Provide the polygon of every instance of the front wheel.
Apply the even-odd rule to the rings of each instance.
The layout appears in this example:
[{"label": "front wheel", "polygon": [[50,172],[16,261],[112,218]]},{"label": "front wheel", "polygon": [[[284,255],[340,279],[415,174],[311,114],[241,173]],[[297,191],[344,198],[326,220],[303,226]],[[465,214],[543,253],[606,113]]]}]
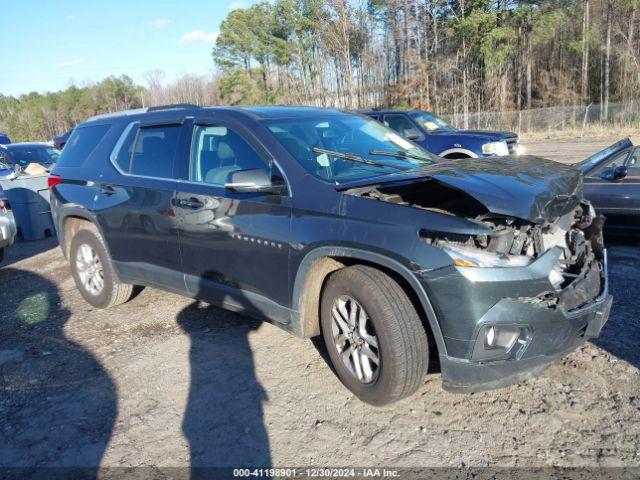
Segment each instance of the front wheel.
[{"label": "front wheel", "polygon": [[418,389],[427,371],[429,355],[427,336],[420,318],[407,294],[396,281],[381,271],[367,266],[358,265],[342,269],[332,274],[322,294],[321,315],[322,334],[329,356],[338,376],[345,386],[363,401],[373,405],[384,405],[408,396]]}]

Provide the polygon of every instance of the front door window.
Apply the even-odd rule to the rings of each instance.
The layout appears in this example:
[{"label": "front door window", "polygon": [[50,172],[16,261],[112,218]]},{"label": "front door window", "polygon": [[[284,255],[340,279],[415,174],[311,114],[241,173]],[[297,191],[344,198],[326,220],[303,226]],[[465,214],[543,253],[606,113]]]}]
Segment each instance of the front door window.
[{"label": "front door window", "polygon": [[224,126],[203,126],[197,125],[194,130],[189,177],[190,181],[200,183],[219,186],[224,186],[230,174],[238,170],[261,169],[267,170],[267,165],[252,147],[236,133]]}]

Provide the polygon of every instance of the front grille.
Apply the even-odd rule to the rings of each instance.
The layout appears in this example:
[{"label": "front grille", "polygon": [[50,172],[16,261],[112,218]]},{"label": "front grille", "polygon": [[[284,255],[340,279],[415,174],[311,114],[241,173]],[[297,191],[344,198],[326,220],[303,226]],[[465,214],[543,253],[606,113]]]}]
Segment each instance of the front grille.
[{"label": "front grille", "polygon": [[518,139],[517,138],[513,138],[511,139],[507,139],[506,142],[508,147],[509,153],[515,153],[517,148],[518,143]]}]

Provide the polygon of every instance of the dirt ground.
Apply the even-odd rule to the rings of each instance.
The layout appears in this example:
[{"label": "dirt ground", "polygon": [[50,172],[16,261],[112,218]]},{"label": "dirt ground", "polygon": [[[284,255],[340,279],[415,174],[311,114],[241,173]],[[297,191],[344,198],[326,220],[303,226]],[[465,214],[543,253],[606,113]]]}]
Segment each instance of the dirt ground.
[{"label": "dirt ground", "polygon": [[[374,408],[360,402],[342,386],[322,357],[320,344],[295,338],[274,326],[149,288],[129,303],[108,311],[96,310],[84,302],[75,287],[67,265],[54,239],[19,243],[8,250],[0,272],[0,466],[239,466],[254,465],[293,466],[517,466],[640,466],[640,312],[637,289],[640,267],[640,249],[635,242],[610,244],[610,281],[615,300],[611,318],[599,340],[583,346],[535,379],[497,391],[460,395],[443,392],[438,374],[429,375],[415,396],[385,408]],[[539,141],[527,146],[530,152],[561,160],[577,160],[611,142]]]}]

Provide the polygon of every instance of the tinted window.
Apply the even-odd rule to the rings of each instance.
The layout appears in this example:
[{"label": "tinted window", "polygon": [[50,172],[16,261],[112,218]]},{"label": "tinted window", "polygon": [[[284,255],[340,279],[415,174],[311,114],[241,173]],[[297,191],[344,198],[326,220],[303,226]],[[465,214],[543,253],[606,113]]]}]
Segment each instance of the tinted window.
[{"label": "tinted window", "polygon": [[215,185],[224,185],[230,173],[238,170],[253,169],[262,169],[267,170],[266,164],[251,146],[237,134],[228,128],[221,126],[196,126],[194,130],[190,169],[190,180]]},{"label": "tinted window", "polygon": [[133,148],[138,132],[137,123],[133,123],[126,128],[121,135],[121,137],[116,144],[111,155],[112,160],[116,163],[120,170],[126,173],[130,172],[132,153],[133,155]]},{"label": "tinted window", "polygon": [[411,121],[404,115],[384,115],[384,121],[385,125],[404,136],[406,130],[415,129],[415,127]]},{"label": "tinted window", "polygon": [[88,126],[76,128],[71,135],[57,164],[58,166],[69,167],[81,166],[94,150],[98,144],[104,137],[111,125],[97,125],[95,126]]},{"label": "tinted window", "polygon": [[143,128],[139,130],[131,159],[131,164],[129,172],[134,175],[146,176],[160,178],[173,178],[173,161],[178,144],[179,135],[181,128],[180,126],[159,126],[155,127]]}]

